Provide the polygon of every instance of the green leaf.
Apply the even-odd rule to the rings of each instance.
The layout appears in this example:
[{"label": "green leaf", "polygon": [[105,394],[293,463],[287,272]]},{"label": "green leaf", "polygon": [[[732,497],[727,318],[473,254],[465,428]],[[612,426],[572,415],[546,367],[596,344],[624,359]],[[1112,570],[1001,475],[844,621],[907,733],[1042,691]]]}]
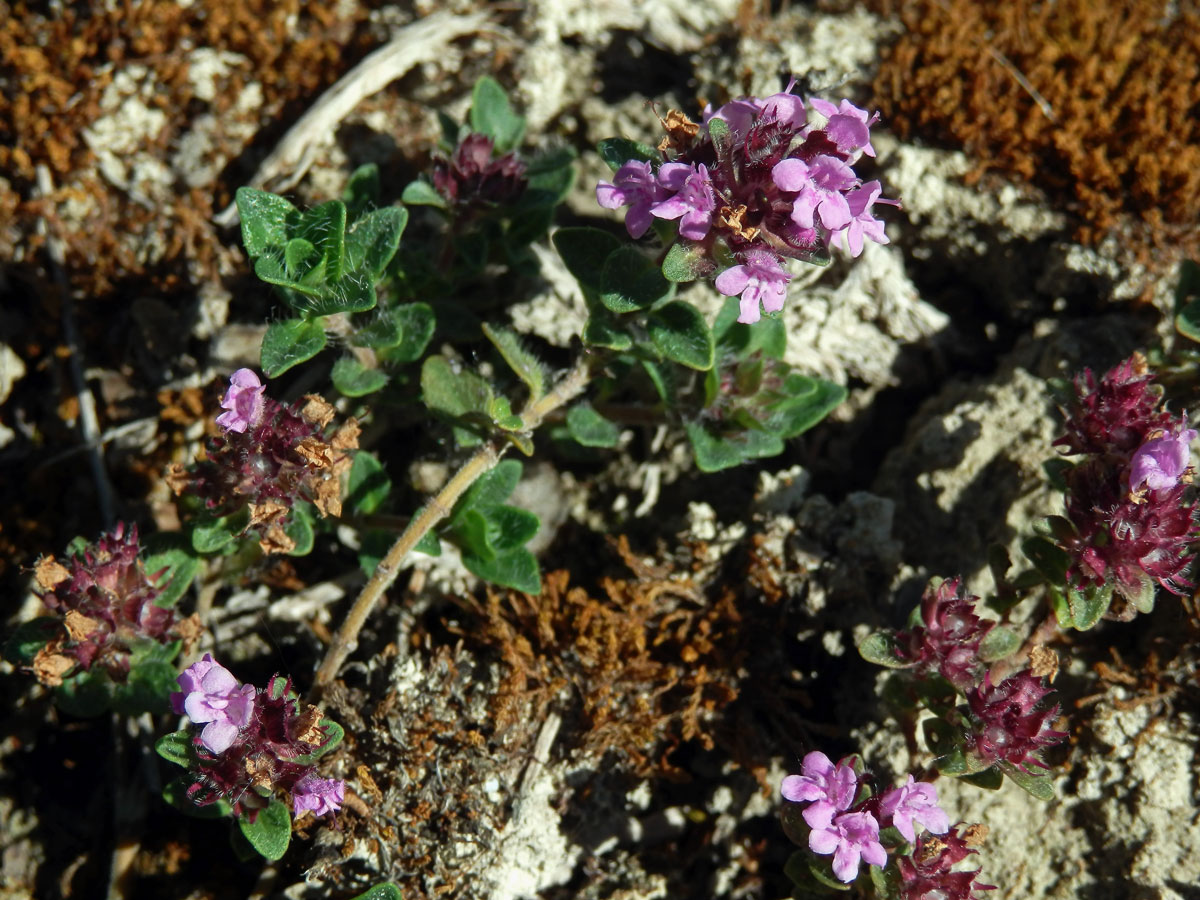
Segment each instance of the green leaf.
[{"label": "green leaf", "polygon": [[607,231],[585,227],[570,227],[557,229],[552,238],[552,242],[567,268],[582,286],[598,293],[604,290],[604,267],[609,255],[622,247],[621,241]]},{"label": "green leaf", "polygon": [[823,859],[810,856],[807,859],[807,864],[810,875],[822,886],[833,891],[845,892],[850,890],[850,884],[844,883],[833,874],[831,863]]},{"label": "green leaf", "polygon": [[1017,651],[1021,644],[1021,638],[1012,628],[998,624],[990,630],[980,643],[978,651],[979,658],[983,661],[989,663],[1004,659]]},{"label": "green leaf", "polygon": [[375,282],[371,276],[362,272],[349,272],[338,281],[322,288],[318,295],[305,300],[298,311],[309,318],[320,316],[363,312],[373,309],[377,305],[378,299]]},{"label": "green leaf", "polygon": [[698,468],[705,472],[715,472],[741,464],[749,459],[771,457],[783,451],[783,441],[775,435],[762,431],[748,431],[726,436],[715,435],[702,425],[694,422],[685,425],[685,431],[691,444]]},{"label": "green leaf", "polygon": [[566,423],[569,435],[581,445],[588,447],[610,448],[617,445],[620,435],[620,430],[617,425],[602,416],[590,404],[580,403],[570,408],[566,415]]},{"label": "green leaf", "polygon": [[186,815],[200,819],[213,819],[229,817],[232,813],[232,807],[229,802],[221,798],[210,804],[200,807],[187,796],[187,790],[193,782],[189,776],[181,775],[164,786],[162,793],[163,800]]},{"label": "green leaf", "polygon": [[661,271],[645,254],[635,247],[624,246],[610,253],[602,266],[600,300],[606,308],[616,313],[623,313],[650,307],[671,294],[672,286],[662,275]]},{"label": "green leaf", "polygon": [[32,664],[36,655],[48,642],[62,633],[61,619],[54,616],[42,616],[20,624],[3,645],[3,659],[16,666],[28,666]]},{"label": "green leaf", "polygon": [[1070,564],[1070,558],[1066,552],[1043,537],[1034,537],[1025,540],[1022,544],[1022,550],[1034,565],[1047,579],[1050,584],[1055,585],[1065,584],[1067,570]]},{"label": "green leaf", "polygon": [[981,771],[962,776],[962,780],[988,790],[999,790],[1003,785],[1004,779],[1003,774],[997,767],[991,767]]},{"label": "green leaf", "polygon": [[[1153,611],[1156,593],[1156,582],[1143,572],[1138,574],[1140,589],[1138,593],[1129,598],[1133,605],[1140,613],[1147,614]],[[1109,606],[1106,602],[1105,612]]]},{"label": "green leaf", "polygon": [[647,329],[654,346],[667,358],[690,368],[704,371],[710,369],[714,361],[714,343],[712,334],[702,314],[692,304],[682,301],[673,301],[651,312],[648,317]]},{"label": "green leaf", "polygon": [[440,541],[437,535],[434,531],[430,531],[414,545],[413,550],[430,556],[437,557],[441,555],[441,546]]},{"label": "green leaf", "polygon": [[537,515],[529,511],[509,505],[501,505],[488,510],[486,514],[491,546],[501,555],[519,549],[523,549],[525,544],[537,534],[541,524]]},{"label": "green leaf", "polygon": [[666,256],[662,265],[662,274],[668,281],[682,283],[694,281],[707,275],[712,268],[701,247],[697,245],[676,242],[671,247]]},{"label": "green leaf", "polygon": [[443,356],[428,357],[422,366],[421,385],[423,400],[428,407],[452,417],[461,417],[471,413],[488,415],[494,395],[491,386],[482,377],[460,366],[458,368]]},{"label": "green leaf", "polygon": [[786,398],[771,404],[768,408],[771,414],[763,425],[785,439],[795,437],[819,423],[847,397],[847,391],[843,386],[817,378],[790,373],[785,380],[784,387]]},{"label": "green leaf", "polygon": [[355,170],[348,180],[342,199],[347,208],[347,215],[350,220],[356,219],[365,211],[378,205],[381,194],[381,184],[379,168],[376,163],[366,163]]},{"label": "green leaf", "polygon": [[759,350],[763,356],[780,361],[786,349],[786,331],[782,319],[770,316],[761,318],[757,322],[749,324],[736,322],[740,311],[740,306],[738,297],[728,297],[713,324],[713,331],[718,350],[742,359]]},{"label": "green leaf", "polygon": [[268,378],[274,378],[298,364],[309,360],[324,348],[326,341],[325,329],[319,320],[288,319],[270,324],[263,339],[260,356],[261,367]]},{"label": "green leaf", "polygon": [[383,388],[388,382],[388,375],[380,369],[368,368],[355,357],[346,355],[335,362],[331,372],[331,379],[336,389],[343,395],[349,397],[361,397],[375,392]]},{"label": "green leaf", "polygon": [[287,524],[283,527],[286,534],[296,545],[286,553],[290,556],[299,557],[305,556],[312,552],[315,543],[314,520],[309,504],[301,502],[292,507]]},{"label": "green leaf", "polygon": [[909,668],[912,664],[900,658],[897,651],[897,645],[894,634],[889,631],[877,631],[869,635],[860,642],[857,648],[860,656],[869,662],[890,668]]},{"label": "green leaf", "polygon": [[346,237],[345,249],[347,270],[356,272],[361,271],[376,279],[380,277],[397,252],[408,218],[408,210],[397,206],[388,206],[371,212],[356,221]]},{"label": "green leaf", "polygon": [[476,83],[473,90],[469,121],[473,131],[490,137],[493,141],[496,152],[502,154],[519,146],[525,130],[525,119],[514,112],[504,89],[491,77],[483,76]]},{"label": "green leaf", "polygon": [[[1100,586],[1092,586],[1081,592],[1068,586],[1066,590],[1066,597],[1072,620],[1072,627],[1081,631],[1089,630],[1096,625],[1110,606],[1113,593],[1113,586],[1108,583]],[[1151,587],[1151,596],[1153,596],[1153,587]]]},{"label": "green leaf", "polygon": [[539,568],[535,557],[526,549],[518,549],[497,556],[490,560],[486,560],[471,554],[463,554],[463,563],[466,568],[478,577],[491,583],[533,595],[539,594],[541,585]]},{"label": "green leaf", "polygon": [[465,556],[469,556],[484,562],[495,560],[497,554],[491,540],[491,530],[486,516],[479,509],[466,509],[458,518],[453,529],[453,534]]},{"label": "green leaf", "polygon": [[346,206],[339,200],[330,200],[303,213],[297,226],[295,236],[310,242],[316,250],[324,265],[321,275],[324,281],[331,284],[341,279],[344,270],[345,254],[345,234],[347,215]]},{"label": "green leaf", "polygon": [[436,321],[432,307],[422,301],[395,307],[388,312],[394,320],[402,336],[399,343],[379,353],[380,359],[392,363],[405,363],[414,362],[422,356],[435,331]]},{"label": "green leaf", "polygon": [[511,494],[519,482],[523,471],[523,465],[519,460],[507,459],[501,461],[489,471],[480,476],[464,493],[456,505],[449,519],[449,524],[454,525],[461,514],[473,508],[484,509],[501,505]]},{"label": "green leaf", "polygon": [[125,683],[114,685],[112,705],[115,711],[124,715],[136,716],[143,713],[160,714],[168,712],[168,701],[170,694],[178,690],[177,669],[173,663],[152,660],[132,666]]},{"label": "green leaf", "polygon": [[390,493],[392,484],[383,467],[374,454],[364,451],[358,451],[355,455],[349,474],[347,489],[347,504],[358,515],[369,515],[377,511]]},{"label": "green leaf", "polygon": [[365,892],[352,899],[353,900],[402,900],[402,894],[399,888],[393,884],[388,883],[373,886]]},{"label": "green leaf", "polygon": [[1048,775],[1035,775],[1021,770],[1011,763],[1002,761],[997,764],[1005,776],[1036,798],[1045,802],[1049,802],[1055,798],[1055,794],[1053,781]]},{"label": "green leaf", "polygon": [[61,685],[55,689],[55,702],[58,707],[69,714],[85,718],[97,716],[109,710],[112,704],[114,687],[111,681],[103,669],[97,668],[92,670],[78,672],[65,679]]},{"label": "green leaf", "polygon": [[404,188],[401,197],[403,203],[411,206],[416,205],[432,206],[441,209],[447,209],[446,201],[429,182],[419,179],[411,182]]},{"label": "green leaf", "polygon": [[219,518],[201,517],[194,523],[191,534],[192,547],[197,553],[206,555],[217,553],[235,540],[242,532],[248,522],[248,511],[244,510],[238,513]]},{"label": "green leaf", "polygon": [[596,151],[614,173],[628,161],[648,161],[658,165],[662,159],[661,154],[652,147],[623,138],[606,138],[598,142]]},{"label": "green leaf", "polygon": [[192,734],[187,730],[180,730],[160,737],[155,744],[155,750],[161,758],[188,769],[196,760]]},{"label": "green leaf", "polygon": [[190,543],[182,534],[155,534],[145,542],[150,553],[144,560],[144,569],[148,576],[156,579],[155,584],[162,592],[154,599],[155,605],[165,608],[172,608],[188,589],[199,572],[201,564]]},{"label": "green leaf", "polygon": [[729,156],[733,139],[733,135],[727,122],[717,118],[711,118],[707,124],[709,134],[711,139],[719,162],[725,161]]},{"label": "green leaf", "polygon": [[400,326],[395,317],[389,313],[385,312],[372,318],[369,323],[359,326],[356,332],[351,336],[350,341],[354,346],[365,347],[375,349],[386,349],[398,346],[403,341],[403,334]]},{"label": "green leaf", "polygon": [[307,273],[310,269],[319,259],[318,251],[312,243],[302,238],[295,238],[288,241],[284,251],[284,258],[287,275],[291,281],[299,281],[303,273]]},{"label": "green leaf", "polygon": [[1193,341],[1200,342],[1200,297],[1186,304],[1177,315],[1175,321],[1176,327],[1179,333]]},{"label": "green leaf", "polygon": [[523,345],[516,333],[509,328],[497,327],[484,323],[482,329],[485,335],[497,349],[510,367],[529,388],[531,402],[535,402],[543,396],[545,391],[545,368],[539,359]]},{"label": "green leaf", "polygon": [[241,832],[253,848],[263,857],[272,861],[282,858],[289,845],[291,833],[291,817],[287,807],[277,799],[272,799],[268,808],[259,810],[254,822],[249,821],[248,814],[238,818],[238,824]]},{"label": "green leaf", "polygon": [[613,314],[597,303],[589,303],[589,314],[581,336],[585,345],[623,351],[632,347],[632,338]]},{"label": "green leaf", "polygon": [[319,297],[325,289],[323,264],[318,260],[318,264],[304,270],[304,276],[289,269],[287,253],[291,250],[295,261],[295,248],[304,246],[307,242],[290,241],[286,248],[280,249],[271,248],[255,260],[254,267],[255,275],[262,281],[290,290],[294,294],[289,294],[285,291],[284,296],[290,306],[298,312],[305,312],[313,299]]},{"label": "green leaf", "polygon": [[[950,754],[955,750],[960,749],[961,736],[957,728],[940,718],[934,717],[923,720],[922,727],[925,743],[930,752],[940,757]],[[966,772],[965,767],[962,773],[946,770],[946,774],[961,774]]]},{"label": "green leaf", "polygon": [[241,187],[236,191],[235,199],[239,215],[243,244],[251,258],[261,256],[270,249],[282,249],[286,244],[290,234],[294,230],[300,219],[300,213],[289,201],[277,195],[248,187]]}]

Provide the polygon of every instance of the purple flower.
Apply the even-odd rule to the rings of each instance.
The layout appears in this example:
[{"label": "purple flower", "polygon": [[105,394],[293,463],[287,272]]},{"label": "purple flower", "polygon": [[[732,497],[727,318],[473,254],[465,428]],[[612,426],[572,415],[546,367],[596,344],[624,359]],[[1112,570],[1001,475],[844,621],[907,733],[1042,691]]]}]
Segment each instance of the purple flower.
[{"label": "purple flower", "polygon": [[914,820],[935,834],[945,834],[949,827],[948,815],[937,805],[937,791],[932,784],[916,781],[910,773],[907,783],[897,788],[891,788],[882,797],[879,808],[881,817],[886,821],[890,816],[891,822],[910,844],[916,840],[913,824]]},{"label": "purple flower", "polygon": [[852,218],[849,206],[843,192],[855,186],[857,180],[852,169],[843,161],[830,155],[818,155],[809,163],[793,158],[783,160],[773,167],[772,180],[782,190],[798,192],[793,204],[791,216],[793,222],[802,228],[813,228],[815,215],[826,229],[837,231],[849,225]]},{"label": "purple flower", "polygon": [[230,379],[230,386],[220,405],[227,411],[216,418],[217,424],[227,431],[243,433],[250,427],[256,425],[262,418],[264,406],[263,396],[265,387],[254,372],[247,368],[242,368],[233,373]]},{"label": "purple flower", "polygon": [[599,205],[606,209],[615,209],[625,206],[631,207],[626,214],[625,224],[630,237],[639,239],[650,227],[652,221],[651,206],[665,197],[665,191],[655,178],[650,162],[646,161],[631,160],[622,165],[615,174],[613,183],[601,182],[596,187],[596,198]]},{"label": "purple flower", "polygon": [[881,244],[889,243],[884,228],[883,222],[875,218],[871,212],[872,205],[877,202],[899,206],[896,201],[880,199],[881,184],[878,180],[874,180],[845,195],[851,218],[847,226],[837,234],[842,238],[842,245],[852,257],[857,257],[862,253],[864,235]]},{"label": "purple flower", "polygon": [[848,809],[853,801],[857,786],[857,776],[853,768],[845,764],[834,765],[824,753],[814,750],[805,756],[802,765],[802,775],[788,775],[781,784],[781,793],[784,798],[792,802],[815,801],[814,806],[828,807],[831,812]]},{"label": "purple flower", "polygon": [[653,216],[666,219],[681,219],[679,235],[692,240],[702,240],[711,228],[716,199],[707,168],[704,164],[664,163],[657,172],[659,184],[666,190],[676,192],[670,198],[654,204],[649,211]]},{"label": "purple flower", "polygon": [[1153,491],[1167,490],[1176,486],[1184,478],[1190,459],[1189,443],[1197,437],[1197,431],[1186,427],[1186,413],[1182,422],[1174,432],[1169,432],[1142,444],[1132,457],[1129,479],[1130,492],[1136,492],[1144,486]]},{"label": "purple flower", "polygon": [[344,801],[345,783],[339,779],[323,779],[311,774],[302,778],[295,786],[292,794],[294,816],[306,810],[310,810],[318,817],[338,810]]},{"label": "purple flower", "polygon": [[252,685],[241,685],[229,671],[215,662],[210,654],[205,654],[204,658],[195,663],[177,677],[182,692],[172,693],[170,700],[175,712],[184,712],[193,722],[206,724],[201,734],[201,743],[214,754],[221,754],[233,744],[241,728],[249,724],[254,709],[256,690]]},{"label": "purple flower", "polygon": [[725,121],[737,142],[741,142],[757,118],[762,108],[759,101],[755,98],[747,98],[729,102],[720,107],[714,113],[706,109],[703,115],[703,121],[706,125],[713,119]]},{"label": "purple flower", "polygon": [[869,127],[879,119],[878,111],[870,116],[863,110],[843,99],[837,107],[832,102],[812,96],[809,102],[819,113],[827,118],[828,122],[824,130],[841,153],[852,156],[860,150],[867,156],[875,157],[876,153],[870,142]]},{"label": "purple flower", "polygon": [[791,277],[780,265],[778,259],[769,251],[755,249],[743,254],[743,264],[731,267],[722,272],[715,280],[715,287],[721,293],[727,296],[741,295],[739,323],[753,323],[760,319],[759,303],[768,312],[777,312],[782,308],[786,293],[786,287]]},{"label": "purple flower", "polygon": [[805,810],[804,818],[812,829],[809,838],[809,847],[814,853],[834,856],[832,867],[836,878],[848,884],[858,876],[860,860],[881,867],[887,864],[886,850],[879,841],[879,825],[871,814],[864,812],[842,814],[834,818],[834,810],[830,805],[817,803]]}]

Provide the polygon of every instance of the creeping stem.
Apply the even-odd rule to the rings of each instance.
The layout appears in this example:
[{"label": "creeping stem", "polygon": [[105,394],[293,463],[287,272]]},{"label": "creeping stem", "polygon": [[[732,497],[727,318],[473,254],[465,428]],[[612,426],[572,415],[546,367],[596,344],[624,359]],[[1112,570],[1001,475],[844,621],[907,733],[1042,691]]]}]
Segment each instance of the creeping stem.
[{"label": "creeping stem", "polygon": [[[497,464],[509,446],[509,441],[495,438],[484,443],[433,498],[411,521],[376,567],[374,572],[356,599],[348,615],[335,635],[317,672],[310,697],[315,702],[331,683],[348,656],[356,648],[358,635],[379,600],[394,582],[412,548],[449,514],[460,497],[475,481]],[[570,402],[583,391],[590,378],[595,355],[584,353],[571,370],[545,395],[532,399],[521,412],[522,432],[528,434],[538,428],[547,415]]]}]

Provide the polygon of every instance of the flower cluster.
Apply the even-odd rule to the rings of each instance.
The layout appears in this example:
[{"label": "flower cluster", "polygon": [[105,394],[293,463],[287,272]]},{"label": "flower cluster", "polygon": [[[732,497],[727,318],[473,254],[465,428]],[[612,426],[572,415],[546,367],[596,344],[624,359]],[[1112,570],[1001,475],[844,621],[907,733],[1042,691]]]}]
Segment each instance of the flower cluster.
[{"label": "flower cluster", "polygon": [[1047,768],[1037,754],[1042,748],[1059,743],[1067,737],[1066,733],[1053,730],[1049,725],[1059,714],[1059,705],[1039,708],[1039,704],[1050,692],[1042,680],[1025,669],[993,686],[986,674],[982,683],[966,691],[973,727],[966,740],[966,749],[987,767],[1003,760],[1026,771],[1029,764]]},{"label": "flower cluster", "polygon": [[817,855],[832,855],[832,871],[844,883],[852,882],[858,875],[861,862],[882,867],[887,864],[887,850],[880,840],[881,828],[894,827],[910,844],[916,840],[915,822],[935,834],[944,834],[949,828],[948,816],[938,805],[936,789],[932,784],[916,782],[910,774],[905,785],[887,790],[879,798],[860,788],[860,777],[844,760],[835,765],[822,752],[814,751],[806,755],[802,764],[802,774],[786,776],[781,785],[782,796],[788,801],[807,804],[801,814],[809,829],[807,845]]},{"label": "flower cluster", "polygon": [[759,320],[761,307],[769,312],[781,310],[790,276],[780,264],[787,258],[814,260],[824,258],[829,246],[838,245],[855,257],[861,253],[865,238],[887,244],[882,222],[872,214],[875,203],[899,204],[882,198],[880,181],[863,182],[851,167],[863,154],[874,156],[869,127],[879,119],[844,100],[838,105],[813,97],[808,103],[824,122],[811,121],[803,100],[789,92],[794,82],[782,92],[763,99],[747,97],[704,112],[702,125],[673,110],[664,121],[667,132],[655,159],[631,159],[620,166],[611,182],[601,182],[595,191],[598,204],[607,209],[627,208],[625,226],[635,240],[647,232],[655,218],[678,221],[678,236],[714,270],[722,268],[714,284],[724,295],[741,297],[740,322]]},{"label": "flower cluster", "polygon": [[1176,593],[1186,584],[1185,572],[1194,557],[1192,546],[1199,536],[1194,501],[1189,501],[1187,486],[1191,480],[1190,447],[1198,432],[1188,427],[1186,415],[1176,417],[1161,407],[1162,390],[1153,384],[1144,359],[1137,354],[1106,373],[1098,382],[1089,370],[1075,380],[1074,397],[1064,410],[1066,433],[1055,442],[1067,454],[1085,457],[1064,472],[1067,516],[1075,533],[1060,540],[1072,561],[1067,574],[1071,589],[1111,587],[1125,602],[1111,613],[1120,618],[1131,618],[1137,608],[1146,609],[1156,583]]},{"label": "flower cluster", "polygon": [[498,206],[513,202],[523,194],[527,186],[526,165],[511,152],[493,159],[493,141],[484,134],[471,133],[462,139],[449,158],[439,156],[434,158],[432,168],[433,187],[452,207],[465,208],[474,205]]},{"label": "flower cluster", "polygon": [[49,686],[58,686],[73,669],[87,671],[95,667],[103,668],[114,682],[123,683],[129,674],[131,652],[137,642],[149,640],[164,645],[197,636],[200,627],[194,618],[181,620],[172,609],[159,606],[155,601],[163,592],[157,584],[163,573],[147,573],[142,562],[136,525],[127,529],[119,523],[114,530],[62,564],[49,555],[38,561],[34,576],[43,602],[50,611],[63,615],[62,632],[41,649],[33,661],[33,670],[41,682]]},{"label": "flower cluster", "polygon": [[195,762],[186,796],[201,807],[222,799],[230,803],[235,814],[253,816],[268,805],[276,793],[288,794],[295,815],[308,810],[319,816],[339,809],[344,799],[344,782],[316,776],[315,758],[332,739],[322,725],[320,710],[313,706],[302,706],[291,692],[290,680],[275,675],[265,690],[242,684],[208,654],[178,676],[179,691],[171,695],[172,709],[204,727],[193,739]]},{"label": "flower cluster", "polygon": [[995,624],[978,617],[974,611],[978,598],[963,593],[960,578],[952,578],[930,584],[923,594],[920,608],[922,624],[897,634],[897,653],[920,674],[940,674],[958,688],[963,689],[976,683],[982,674],[983,665],[978,656],[980,643]]},{"label": "flower cluster", "polygon": [[352,418],[325,438],[325,430],[333,418],[333,407],[317,395],[306,395],[302,406],[285,405],[265,395],[265,388],[252,370],[242,368],[234,373],[221,405],[226,411],[216,418],[223,433],[207,442],[206,459],[195,464],[190,471],[174,463],[166,477],[175,494],[197,495],[212,514],[224,516],[249,508],[249,528],[259,533],[264,552],[289,552],[295,545],[285,530],[293,506],[300,500],[310,500],[323,516],[341,514],[341,475],[349,469],[360,429]]},{"label": "flower cluster", "polygon": [[897,863],[902,880],[899,893],[900,900],[976,900],[976,891],[994,890],[995,886],[976,883],[978,870],[954,871],[954,866],[969,855],[978,853],[975,847],[981,844],[986,831],[983,825],[965,827],[960,835],[957,828],[938,836],[922,834],[911,856],[898,858]]}]

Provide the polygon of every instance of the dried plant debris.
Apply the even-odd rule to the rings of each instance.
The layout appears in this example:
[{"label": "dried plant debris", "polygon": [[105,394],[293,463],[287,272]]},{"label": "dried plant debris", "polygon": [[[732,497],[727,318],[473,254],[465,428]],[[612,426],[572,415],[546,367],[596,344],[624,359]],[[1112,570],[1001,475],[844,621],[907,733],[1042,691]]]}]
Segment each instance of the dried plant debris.
[{"label": "dried plant debris", "polygon": [[1195,213],[1200,204],[1200,122],[1195,113],[1200,97],[1200,13],[1195,4],[1150,0],[1116,3],[1028,0],[996,4],[957,0],[878,0],[876,6],[886,13],[897,12],[906,30],[887,51],[874,84],[874,95],[889,125],[905,138],[915,134],[963,145],[978,161],[975,177],[990,170],[1014,174],[1038,186],[1079,215],[1079,237],[1094,242],[1127,219],[1142,223],[1154,244],[1196,235]]},{"label": "dried plant debris", "polygon": [[[289,104],[310,98],[334,81],[369,49],[362,27],[368,11],[359,5],[304,4],[298,1],[233,3],[205,0],[191,4],[153,2],[70,6],[52,14],[28,3],[16,3],[0,24],[0,218],[13,223],[0,233],[0,256],[20,260],[41,245],[37,225],[43,217],[68,247],[67,267],[76,287],[102,294],[124,277],[157,276],[163,287],[176,287],[191,267],[213,274],[220,247],[210,221],[215,205],[229,200],[212,194],[219,170]],[[190,178],[182,151],[204,135],[205,178]],[[38,196],[37,167],[44,165],[57,189],[49,196]]]}]

